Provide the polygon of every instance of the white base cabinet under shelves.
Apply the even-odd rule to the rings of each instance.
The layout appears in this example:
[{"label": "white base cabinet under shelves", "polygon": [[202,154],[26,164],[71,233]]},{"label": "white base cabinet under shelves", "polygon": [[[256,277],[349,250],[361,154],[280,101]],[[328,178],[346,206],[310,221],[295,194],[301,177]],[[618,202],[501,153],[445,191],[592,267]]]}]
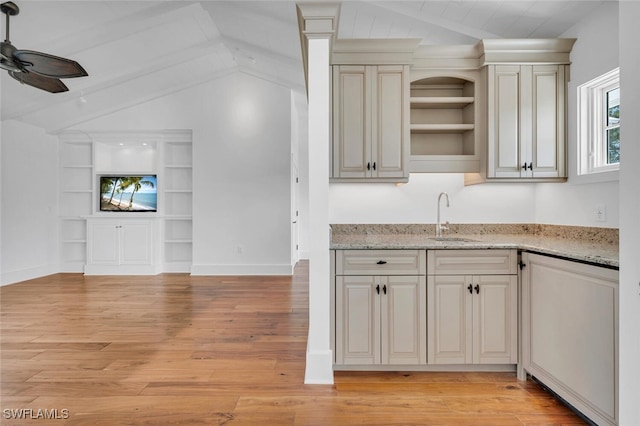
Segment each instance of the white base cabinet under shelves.
[{"label": "white base cabinet under shelves", "polygon": [[522,275],[523,366],[525,370],[599,425],[616,425],[618,417],[618,362],[618,271],[524,252],[522,260],[525,265]]},{"label": "white base cabinet under shelves", "polygon": [[85,266],[85,274],[90,275],[139,275],[156,274],[160,272],[160,265],[157,246],[158,239],[158,220],[153,218],[91,218],[87,219],[87,262]]}]

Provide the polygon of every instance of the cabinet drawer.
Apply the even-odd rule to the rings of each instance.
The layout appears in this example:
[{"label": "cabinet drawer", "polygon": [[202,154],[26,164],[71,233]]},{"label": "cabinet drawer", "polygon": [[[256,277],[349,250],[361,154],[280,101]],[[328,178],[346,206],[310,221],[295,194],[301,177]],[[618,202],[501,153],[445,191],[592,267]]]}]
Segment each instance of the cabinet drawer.
[{"label": "cabinet drawer", "polygon": [[336,275],[426,275],[426,254],[425,250],[336,250]]},{"label": "cabinet drawer", "polygon": [[513,274],[517,274],[517,250],[485,250],[429,250],[427,253],[427,273],[430,275],[471,275],[485,274],[498,275],[505,274],[509,275]]}]

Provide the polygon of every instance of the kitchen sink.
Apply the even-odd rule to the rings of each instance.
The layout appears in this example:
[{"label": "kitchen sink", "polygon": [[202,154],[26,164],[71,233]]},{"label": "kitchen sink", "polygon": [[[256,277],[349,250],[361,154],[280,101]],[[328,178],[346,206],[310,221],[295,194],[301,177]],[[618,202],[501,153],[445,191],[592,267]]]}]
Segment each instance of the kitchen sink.
[{"label": "kitchen sink", "polygon": [[429,239],[437,241],[448,242],[476,242],[478,241],[472,239],[459,237],[430,237]]}]

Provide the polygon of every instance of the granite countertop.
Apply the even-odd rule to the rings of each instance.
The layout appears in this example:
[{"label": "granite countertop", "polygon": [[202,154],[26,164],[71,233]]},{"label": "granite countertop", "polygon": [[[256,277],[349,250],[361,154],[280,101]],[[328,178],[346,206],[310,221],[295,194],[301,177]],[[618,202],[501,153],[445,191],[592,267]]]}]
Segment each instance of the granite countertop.
[{"label": "granite countertop", "polygon": [[557,256],[573,260],[614,268],[619,268],[618,239],[617,229],[566,227],[547,225],[527,225],[496,226],[468,225],[451,226],[451,232],[443,234],[447,237],[461,240],[435,241],[435,226],[432,232],[428,232],[432,226],[402,225],[332,225],[331,249],[516,249],[532,252]]}]

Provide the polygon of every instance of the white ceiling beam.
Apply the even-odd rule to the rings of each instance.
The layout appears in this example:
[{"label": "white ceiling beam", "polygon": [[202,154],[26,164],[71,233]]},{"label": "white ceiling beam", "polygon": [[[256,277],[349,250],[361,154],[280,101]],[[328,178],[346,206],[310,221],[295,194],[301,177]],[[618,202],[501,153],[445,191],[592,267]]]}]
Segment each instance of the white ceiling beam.
[{"label": "white ceiling beam", "polygon": [[400,2],[377,2],[373,3],[368,3],[370,6],[377,7],[415,19],[434,26],[480,40],[488,38],[501,38],[498,35],[452,21],[441,16],[430,16],[423,13],[416,13],[415,8],[408,7]]}]

